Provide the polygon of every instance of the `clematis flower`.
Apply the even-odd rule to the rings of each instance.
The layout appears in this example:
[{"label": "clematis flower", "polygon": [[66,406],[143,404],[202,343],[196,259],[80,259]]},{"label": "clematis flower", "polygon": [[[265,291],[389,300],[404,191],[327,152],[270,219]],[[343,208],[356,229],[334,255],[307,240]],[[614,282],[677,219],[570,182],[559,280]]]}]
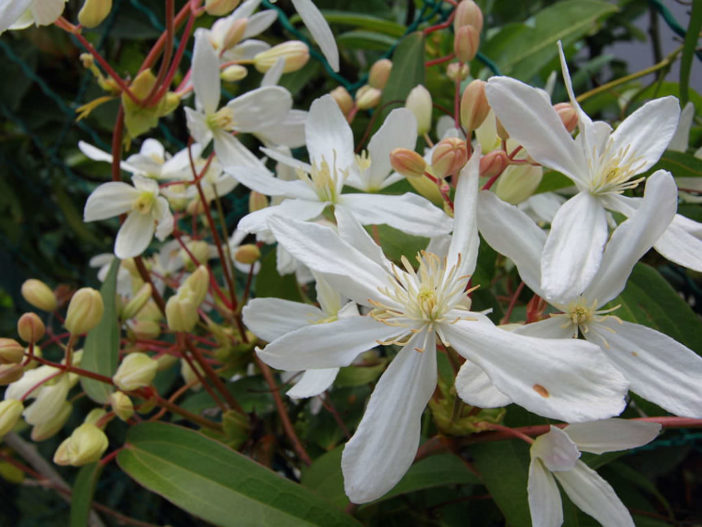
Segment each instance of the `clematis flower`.
[{"label": "clematis flower", "polygon": [[[219,53],[221,63],[234,62],[240,60],[252,59],[256,54],[269,49],[270,45],[262,41],[250,39],[266,30],[278,17],[274,10],[267,10],[253,14],[259,6],[262,0],[246,0],[227,17],[216,19],[210,30],[205,33],[214,49]],[[232,34],[237,32],[237,26],[243,26],[244,28],[237,42],[231,42]]]},{"label": "clematis flower", "polygon": [[140,255],[148,246],[154,234],[161,242],[173,231],[174,220],[165,198],[159,196],[159,187],[155,181],[135,174],[132,180],[133,186],[123,182],[108,182],[97,187],[88,198],[84,210],[84,222],[101,220],[127,213],[127,217],[118,232],[114,249],[115,254],[120,260]]},{"label": "clematis flower", "polygon": [[291,254],[327,280],[331,286],[356,303],[372,308],[368,316],[343,318],[330,323],[300,328],[275,340],[257,353],[268,364],[282,370],[332,368],[350,364],[356,356],[380,343],[401,345],[401,349],[378,381],[360,425],[343,452],[342,461],[346,493],[353,502],[362,503],[377,499],[393,487],[411,465],[419,443],[421,415],[437,384],[436,342],[450,346],[477,366],[503,393],[529,410],[545,416],[572,421],[590,420],[613,416],[622,410],[626,383],[595,346],[582,341],[541,339],[516,335],[497,328],[484,314],[470,311],[470,299],[465,291],[475,266],[479,241],[474,214],[478,187],[479,153],[475,153],[460,175],[455,198],[455,226],[445,259],[427,251],[418,254],[416,271],[405,257],[401,268],[390,263],[363,228],[345,208],[337,209],[338,232],[320,225],[274,216],[268,222],[276,238]]},{"label": "clematis flower", "polygon": [[581,451],[599,454],[615,451],[626,450],[647,444],[657,436],[661,428],[661,424],[617,419],[567,425],[563,430],[552,425],[549,432],[538,437],[530,449],[531,458],[528,483],[528,497],[533,527],[559,527],[563,522],[561,499],[556,483],[556,479],[573,503],[605,527],[615,527],[634,526],[630,513],[616,495],[612,487],[593,470],[580,460]]},{"label": "clematis flower", "polygon": [[702,414],[702,358],[688,348],[666,335],[645,326],[624,321],[611,314],[612,309],[600,309],[622,291],[634,266],[666,228],[674,216],[677,205],[677,192],[672,176],[663,170],[653,173],[646,183],[645,194],[638,209],[630,218],[618,226],[605,248],[601,266],[582,294],[554,296],[541,289],[539,261],[547,236],[525,213],[503,202],[492,193],[482,192],[479,199],[478,220],[480,231],[489,245],[515,262],[523,282],[563,313],[522,327],[516,332],[535,336],[559,338],[581,334],[587,340],[599,345],[609,359],[629,381],[632,391],[677,415],[700,418]]},{"label": "clematis flower", "polygon": [[575,98],[562,49],[559,45],[564,80],[572,104],[577,109],[579,134],[574,140],[568,133],[544,92],[507,77],[492,77],[485,90],[491,106],[510,136],[525,147],[531,157],[542,165],[561,172],[572,180],[579,192],[560,208],[553,219],[550,233],[544,245],[541,263],[541,289],[548,295],[556,297],[581,293],[597,272],[608,235],[606,209],[617,209],[623,192],[637,186],[642,178],[634,178],[655,164],[675,134],[680,113],[676,97],[664,97],[648,102],[622,122],[615,131],[605,122],[594,122],[582,111]]},{"label": "clematis flower", "polygon": [[39,26],[52,24],[62,13],[67,0],[4,0],[0,6],[0,35],[7,29],[16,30],[23,29],[33,24]]}]

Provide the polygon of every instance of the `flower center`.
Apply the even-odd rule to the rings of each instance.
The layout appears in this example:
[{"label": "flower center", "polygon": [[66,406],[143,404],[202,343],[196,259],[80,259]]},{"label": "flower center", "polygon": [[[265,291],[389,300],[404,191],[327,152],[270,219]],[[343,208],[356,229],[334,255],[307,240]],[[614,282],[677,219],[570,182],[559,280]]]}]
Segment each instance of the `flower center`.
[{"label": "flower center", "polygon": [[138,211],[141,214],[146,215],[150,214],[153,206],[156,200],[156,196],[151,192],[146,191],[141,193],[137,199],[132,203],[132,210]]},{"label": "flower center", "polygon": [[645,178],[630,179],[640,172],[646,162],[640,158],[628,158],[628,154],[631,144],[619,149],[616,153],[612,153],[612,143],[609,139],[604,150],[599,156],[595,155],[597,162],[595,167],[590,160],[590,170],[593,175],[590,185],[590,192],[594,194],[600,194],[613,193],[620,194],[627,190],[635,188]]},{"label": "flower center", "polygon": [[564,309],[564,313],[551,316],[566,317],[568,320],[563,327],[573,326],[573,337],[577,338],[579,329],[581,334],[586,335],[590,330],[590,324],[593,322],[602,322],[610,317],[620,322],[622,321],[615,315],[606,315],[618,309],[620,305],[615,306],[609,309],[601,310],[597,310],[597,300],[588,305],[583,297],[581,297],[572,302]]},{"label": "flower center", "polygon": [[207,117],[207,124],[213,131],[218,130],[222,130],[229,131],[233,130],[234,124],[234,113],[232,109],[225,106]]},{"label": "flower center", "polygon": [[312,165],[311,170],[309,174],[301,170],[297,170],[298,177],[312,187],[319,198],[322,202],[336,203],[340,188],[338,175],[341,174],[341,182],[347,178],[347,172],[337,169],[336,164],[336,154],[334,151],[334,160],[331,168],[324,157],[319,164]]}]

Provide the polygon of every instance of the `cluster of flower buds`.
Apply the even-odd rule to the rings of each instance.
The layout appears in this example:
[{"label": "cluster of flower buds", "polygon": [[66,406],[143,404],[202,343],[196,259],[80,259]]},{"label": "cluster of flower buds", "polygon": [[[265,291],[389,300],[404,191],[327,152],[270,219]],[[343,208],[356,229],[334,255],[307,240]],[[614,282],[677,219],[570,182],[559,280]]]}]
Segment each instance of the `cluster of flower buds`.
[{"label": "cluster of flower buds", "polygon": [[480,36],[483,25],[483,17],[482,12],[477,4],[472,0],[462,0],[458,5],[455,11],[454,20],[454,51],[455,55],[461,63],[468,63],[476,56],[480,43]]}]

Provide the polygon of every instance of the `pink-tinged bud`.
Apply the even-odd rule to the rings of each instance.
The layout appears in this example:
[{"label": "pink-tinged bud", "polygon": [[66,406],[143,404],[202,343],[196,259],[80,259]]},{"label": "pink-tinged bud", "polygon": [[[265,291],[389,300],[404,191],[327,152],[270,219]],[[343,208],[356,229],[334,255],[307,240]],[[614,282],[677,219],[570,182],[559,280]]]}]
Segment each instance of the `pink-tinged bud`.
[{"label": "pink-tinged bud", "polygon": [[24,375],[24,369],[21,364],[17,363],[18,364],[0,364],[0,385],[4,386],[17,381]]},{"label": "pink-tinged bud", "polygon": [[0,338],[0,363],[5,364],[14,364],[20,362],[24,356],[24,347],[17,342],[16,340],[7,338]]},{"label": "pink-tinged bud", "polygon": [[235,82],[241,80],[247,76],[248,70],[244,66],[238,65],[232,65],[227,67],[222,71],[220,75],[221,79],[227,82]]},{"label": "pink-tinged bud", "polygon": [[71,333],[76,335],[86,333],[93,329],[100,321],[104,312],[104,306],[102,297],[99,291],[92,288],[80,288],[72,297],[68,308],[64,325]]},{"label": "pink-tinged bud", "polygon": [[158,365],[158,362],[147,355],[139,352],[127,354],[112,379],[116,386],[121,390],[126,391],[130,391],[149,386],[155,377]]},{"label": "pink-tinged bud", "polygon": [[490,111],[490,107],[485,92],[485,81],[476,79],[470,83],[466,87],[462,95],[460,106],[460,118],[461,124],[469,134],[483,123]]},{"label": "pink-tinged bud", "polygon": [[469,25],[473,27],[480,33],[483,27],[483,15],[481,10],[477,4],[472,0],[462,0],[458,5],[455,11],[454,20],[454,32],[457,32],[461,27]]},{"label": "pink-tinged bud", "polygon": [[24,408],[21,401],[14,399],[6,399],[0,403],[0,439],[12,430],[18,421]]},{"label": "pink-tinged bud", "polygon": [[470,73],[470,69],[468,64],[464,63],[452,62],[447,67],[446,73],[448,78],[453,81],[463,81],[468,77]]},{"label": "pink-tinged bud", "polygon": [[255,191],[251,191],[249,195],[249,211],[250,213],[258,211],[264,209],[268,207],[268,198],[263,194],[259,193]]},{"label": "pink-tinged bud", "polygon": [[509,161],[506,153],[502,150],[496,150],[487,154],[481,158],[479,168],[481,177],[490,178],[494,177],[502,173],[508,165]]},{"label": "pink-tinged bud", "polygon": [[112,6],[112,0],[86,0],[78,14],[78,20],[81,25],[88,28],[94,28],[104,21],[110,13]]},{"label": "pink-tinged bud", "polygon": [[467,147],[465,140],[453,137],[442,139],[436,146],[432,155],[432,171],[437,178],[443,179],[452,174],[457,174],[467,161],[468,157]]},{"label": "pink-tinged bud", "polygon": [[472,26],[466,25],[458,29],[454,37],[454,52],[459,61],[465,63],[470,62],[476,55],[478,51],[480,43],[480,34],[478,30]]},{"label": "pink-tinged bud", "polygon": [[411,90],[408,95],[404,106],[413,113],[417,122],[417,134],[422,135],[428,133],[431,127],[432,111],[433,110],[431,93],[422,85],[418,85]]},{"label": "pink-tinged bud", "polygon": [[382,90],[385,86],[390,75],[393,64],[391,60],[386,58],[378,60],[374,63],[369,72],[368,84],[373,87]]},{"label": "pink-tinged bud", "polygon": [[88,423],[84,423],[73,431],[71,435],[59,445],[54,455],[53,461],[58,465],[82,466],[99,460],[108,447],[109,443],[107,437],[103,431],[93,424]]},{"label": "pink-tinged bud", "polygon": [[239,0],[205,0],[205,9],[208,14],[215,16],[223,16],[228,14],[239,5]]},{"label": "pink-tinged bud", "polygon": [[17,325],[17,331],[20,338],[27,343],[35,343],[43,337],[45,333],[45,326],[39,316],[32,312],[28,312],[23,314],[19,319]]},{"label": "pink-tinged bud", "polygon": [[309,50],[306,44],[300,41],[288,41],[273,47],[256,55],[253,60],[255,68],[263,74],[276,64],[279,58],[284,58],[285,62],[283,70],[283,74],[299,70],[306,64],[309,58]]},{"label": "pink-tinged bud", "polygon": [[379,104],[382,95],[382,91],[369,85],[363,85],[356,93],[356,105],[359,110],[365,110],[373,108]]},{"label": "pink-tinged bud", "polygon": [[231,23],[223,40],[222,45],[224,50],[228,50],[240,42],[244,35],[248,24],[248,19],[244,18],[242,19],[238,19]]},{"label": "pink-tinged bud", "polygon": [[57,301],[54,292],[42,281],[35,279],[28,279],[21,285],[21,294],[26,301],[34,307],[49,312],[54,311],[57,307]]},{"label": "pink-tinged bud", "polygon": [[408,178],[422,177],[427,167],[426,162],[421,155],[411,150],[403,148],[395,148],[390,155],[390,160],[392,168],[399,173]]},{"label": "pink-tinged bud", "polygon": [[343,86],[339,86],[330,92],[330,94],[337,104],[344,115],[348,115],[352,109],[354,105],[353,99],[350,94]]},{"label": "pink-tinged bud", "polygon": [[255,244],[246,244],[240,246],[235,253],[234,258],[237,262],[248,265],[252,264],[261,258],[261,253],[259,247]]},{"label": "pink-tinged bud", "polygon": [[553,106],[560,118],[563,124],[568,131],[571,132],[575,129],[578,123],[578,114],[576,109],[569,103],[565,102],[563,103],[559,103]]},{"label": "pink-tinged bud", "polygon": [[132,401],[127,395],[122,392],[117,391],[112,393],[109,397],[109,401],[113,411],[122,421],[127,421],[134,413],[134,409]]}]

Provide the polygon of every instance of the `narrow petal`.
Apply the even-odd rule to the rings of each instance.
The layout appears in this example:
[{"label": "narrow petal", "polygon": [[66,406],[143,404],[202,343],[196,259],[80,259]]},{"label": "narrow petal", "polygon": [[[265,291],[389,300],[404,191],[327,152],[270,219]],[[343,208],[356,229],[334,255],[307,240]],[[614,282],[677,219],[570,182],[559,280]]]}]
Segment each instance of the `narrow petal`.
[{"label": "narrow petal", "polygon": [[314,369],[306,370],[298,382],[289,390],[285,393],[292,398],[307,398],[319,395],[331,387],[339,371],[339,368],[329,368],[325,369]]},{"label": "narrow petal", "polygon": [[344,170],[351,166],[355,161],[353,135],[350,127],[334,99],[330,95],[326,95],[313,101],[309,111],[308,118],[305,128],[306,142],[311,164],[319,165],[324,159],[329,164],[330,168],[335,165],[337,169]]},{"label": "narrow petal", "polygon": [[293,168],[301,170],[306,173],[310,173],[312,169],[310,165],[306,163],[300,161],[289,155],[284,154],[280,152],[275,149],[269,148],[261,148],[261,151],[267,156],[273,159],[278,162]]},{"label": "narrow petal", "polygon": [[597,454],[630,449],[645,445],[657,437],[662,427],[657,423],[613,418],[605,420],[595,421],[587,423],[579,423],[568,425],[564,430],[580,450]]},{"label": "narrow petal", "polygon": [[175,226],[174,218],[170,210],[168,201],[163,197],[158,197],[155,205],[153,206],[157,209],[157,213],[154,216],[157,223],[155,235],[159,241],[164,241],[172,233]]},{"label": "narrow petal", "polygon": [[[79,141],[78,146],[82,153],[91,160],[112,163],[113,159],[111,154],[83,141]],[[120,169],[130,172],[135,172],[135,167],[127,162],[120,162]]]},{"label": "narrow petal", "polygon": [[268,207],[249,214],[240,220],[237,228],[249,233],[259,233],[269,229],[268,223],[270,218],[274,216],[279,216],[285,218],[294,218],[300,220],[310,220],[315,218],[320,215],[327,204],[317,201],[298,199],[293,198],[284,200],[278,205]]},{"label": "narrow petal", "polygon": [[108,182],[97,187],[89,196],[86,202],[84,210],[84,221],[88,222],[106,219],[130,211],[133,203],[139,196],[140,192],[127,183],[121,182]]},{"label": "narrow petal", "polygon": [[268,196],[282,196],[294,198],[298,198],[316,201],[317,197],[314,191],[307,184],[300,180],[294,181],[288,181],[275,177],[268,171],[264,168],[258,168],[238,166],[226,167],[225,171],[241,183],[250,189]]},{"label": "narrow petal", "polygon": [[350,500],[355,503],[366,503],[381,497],[399,481],[409,468],[416,454],[420,438],[421,416],[436,387],[437,379],[436,353],[433,332],[423,352],[418,352],[414,349],[424,340],[424,332],[420,332],[399,352],[378,382],[369,401],[366,411],[356,432],[344,449],[342,456],[342,467],[345,491]]},{"label": "narrow petal", "polygon": [[555,481],[551,473],[544,467],[542,462],[538,459],[532,457],[529,467],[528,486],[527,488],[531,519],[533,527],[560,527],[563,522],[562,504],[560,494]]},{"label": "narrow petal", "polygon": [[383,124],[372,137],[368,145],[368,152],[371,163],[368,173],[367,185],[363,190],[373,191],[382,188],[384,180],[391,173],[390,154],[394,148],[403,148],[414,150],[417,137],[417,126],[416,119],[410,110],[403,108],[399,108],[392,111],[385,120]]},{"label": "narrow petal", "polygon": [[197,143],[204,147],[208,146],[213,137],[212,132],[208,126],[206,120],[206,116],[202,113],[191,108],[185,107],[186,121],[188,130]]},{"label": "narrow petal", "polygon": [[325,317],[320,309],[312,305],[275,298],[257,298],[249,301],[242,311],[244,324],[257,336],[266,341],[270,342],[288,333],[310,324]]},{"label": "narrow petal", "polygon": [[114,250],[117,257],[121,259],[126,259],[140,255],[145,251],[152,239],[155,229],[155,223],[153,219],[150,215],[144,215],[134,211],[127,216],[125,221],[120,228],[116,237]]},{"label": "narrow petal", "polygon": [[656,242],[654,246],[657,251],[667,259],[682,266],[697,272],[702,272],[702,223],[697,222],[679,214],[676,214],[672,222],[663,234]]},{"label": "narrow petal", "polygon": [[564,431],[557,427],[551,426],[549,432],[541,435],[534,442],[530,450],[531,456],[540,458],[547,469],[553,471],[571,470],[575,465],[581,454],[576,445]]},{"label": "narrow petal", "polygon": [[568,68],[561,41],[558,41],[558,49],[564,83],[568,94],[571,105],[576,109],[578,116],[578,125],[579,131],[578,142],[586,156],[592,153],[597,153],[599,143],[594,136],[596,133],[593,129],[593,123],[589,116],[583,111],[576,98],[573,90],[571,77]]},{"label": "narrow petal", "polygon": [[233,135],[221,131],[214,136],[214,149],[218,159],[223,167],[242,166],[260,169],[265,168],[260,160]]},{"label": "narrow petal", "polygon": [[250,91],[228,102],[227,107],[233,111],[234,129],[240,132],[254,132],[268,126],[274,126],[283,119],[292,106],[292,98],[287,89],[277,86],[265,86]]},{"label": "narrow petal", "polygon": [[541,266],[541,288],[546,298],[553,299],[566,303],[580,295],[587,287],[600,266],[603,250],[608,234],[608,230],[605,210],[594,196],[586,192],[580,192],[561,207],[554,218],[550,232],[545,242]]},{"label": "narrow petal", "polygon": [[512,331],[517,334],[534,337],[559,339],[572,338],[578,329],[565,317],[559,316],[554,316],[537,322],[521,325]]},{"label": "narrow petal", "polygon": [[398,328],[392,328],[367,316],[341,318],[331,322],[304,326],[286,334],[268,344],[264,349],[256,351],[261,359],[274,368],[290,371],[348,366],[358,355],[378,345],[377,341],[395,336],[399,333]]},{"label": "narrow petal", "polygon": [[673,151],[684,152],[687,150],[689,142],[689,136],[695,113],[695,105],[689,100],[681,112],[679,122],[675,133],[668,146],[668,149]]},{"label": "narrow petal", "polygon": [[263,142],[267,144],[282,145],[292,148],[298,148],[305,145],[304,129],[307,118],[307,112],[293,109],[289,111],[283,120],[274,125],[267,127],[256,132],[257,136],[261,137]]},{"label": "narrow petal", "polygon": [[455,386],[457,394],[462,400],[468,404],[482,408],[497,408],[505,406],[513,402],[510,398],[495,387],[490,379],[482,369],[468,360],[461,366],[455,380]]},{"label": "narrow petal", "polygon": [[206,30],[202,29],[198,29],[195,33],[195,43],[192,64],[192,81],[197,103],[204,110],[205,114],[210,115],[217,111],[220,95],[220,74],[219,69],[220,63],[217,54],[210,43]]},{"label": "narrow petal", "polygon": [[[274,23],[277,18],[277,14],[275,10],[270,9],[254,14],[251,16],[241,16],[241,18],[246,18],[247,20],[246,28],[242,37],[242,40],[246,40],[263,32]],[[245,6],[243,3],[241,7]]]},{"label": "narrow petal", "polygon": [[382,249],[371,237],[351,212],[345,207],[335,207],[335,216],[337,220],[337,226],[340,237],[352,246],[360,251],[366,256],[382,267],[387,267],[388,262],[384,255]]},{"label": "narrow petal", "polygon": [[601,322],[590,324],[590,331],[586,336],[589,340],[601,344],[608,357],[630,382],[632,391],[676,415],[687,417],[702,418],[702,358],[691,350],[664,334],[642,325],[617,320],[611,317]]},{"label": "narrow petal", "polygon": [[461,171],[459,177],[454,198],[454,227],[447,257],[447,268],[460,263],[457,276],[472,274],[475,268],[480,240],[478,235],[477,208],[479,173],[479,165],[481,153],[479,145],[474,151],[469,161]]},{"label": "narrow petal", "polygon": [[278,84],[283,73],[286,61],[284,57],[280,57],[268,71],[266,71],[261,81],[261,87],[270,86],[274,86]]},{"label": "narrow petal", "polygon": [[603,525],[609,527],[635,527],[629,512],[616,495],[611,486],[594,471],[581,461],[578,461],[574,469],[560,472],[554,472],[553,474],[561,485],[572,502],[584,512],[594,518]]},{"label": "narrow petal", "polygon": [[339,53],[334,36],[328,24],[319,10],[311,0],[292,0],[293,5],[300,16],[302,20],[314,39],[318,44],[323,54],[333,71],[339,71]]},{"label": "narrow petal", "polygon": [[32,0],[11,0],[0,3],[0,33],[2,33],[15,23],[28,8],[32,1]]}]

